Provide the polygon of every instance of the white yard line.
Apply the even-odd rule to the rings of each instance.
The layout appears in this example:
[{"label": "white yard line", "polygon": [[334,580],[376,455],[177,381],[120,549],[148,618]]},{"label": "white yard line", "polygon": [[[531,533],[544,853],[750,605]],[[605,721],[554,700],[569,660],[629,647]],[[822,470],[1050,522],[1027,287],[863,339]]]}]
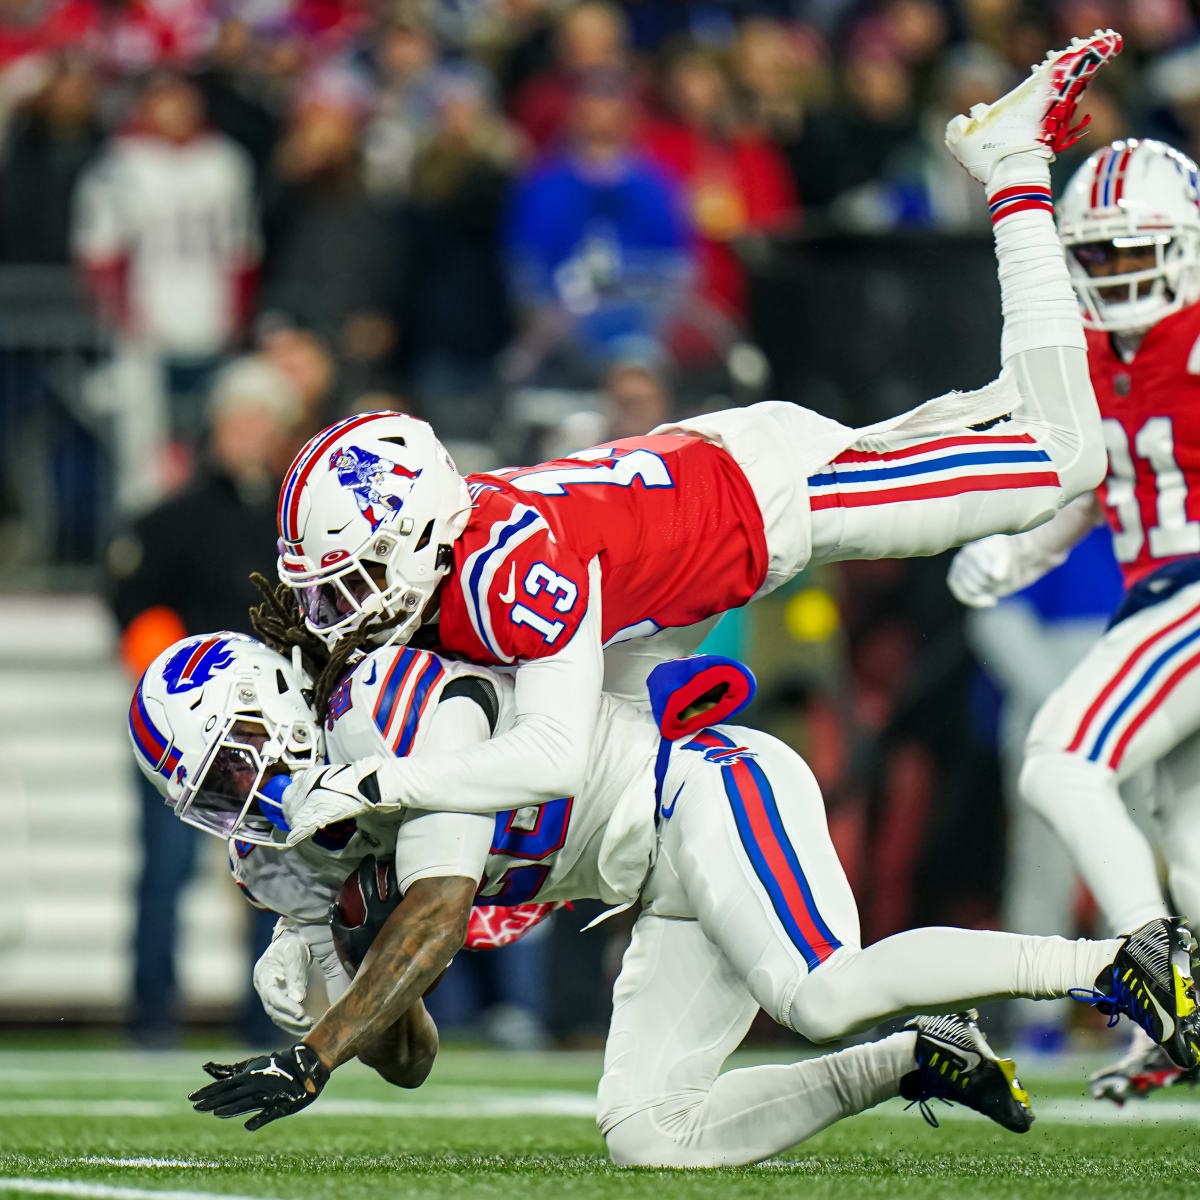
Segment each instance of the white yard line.
[{"label": "white yard line", "polygon": [[132,1157],[122,1158],[93,1155],[56,1160],[56,1166],[82,1165],[95,1165],[128,1168],[156,1169],[165,1167],[178,1169],[195,1168],[219,1168],[228,1165],[214,1160],[194,1160],[170,1158],[144,1157]]},{"label": "white yard line", "polygon": [[270,1200],[262,1196],[242,1196],[231,1193],[190,1190],[167,1190],[110,1185],[70,1180],[17,1178],[0,1177],[0,1193],[10,1193],[90,1198],[94,1200]]}]

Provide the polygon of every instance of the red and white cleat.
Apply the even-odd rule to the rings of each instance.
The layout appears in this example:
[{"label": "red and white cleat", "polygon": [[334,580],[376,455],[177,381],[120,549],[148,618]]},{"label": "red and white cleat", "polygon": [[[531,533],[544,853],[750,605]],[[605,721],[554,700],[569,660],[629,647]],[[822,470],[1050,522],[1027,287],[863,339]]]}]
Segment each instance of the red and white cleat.
[{"label": "red and white cleat", "polygon": [[1091,118],[1085,117],[1075,125],[1077,105],[1096,71],[1122,51],[1122,36],[1111,30],[1098,30],[1088,38],[1075,38],[1067,48],[1049,54],[1020,85],[993,103],[973,105],[969,115],[956,116],[946,127],[946,147],[973,177],[987,185],[999,160],[1017,153],[1033,153],[1048,160],[1081,138]]},{"label": "red and white cleat", "polygon": [[1110,1100],[1121,1106],[1129,1099],[1143,1098],[1153,1092],[1183,1082],[1196,1083],[1200,1068],[1185,1069],[1174,1063],[1163,1048],[1153,1042],[1139,1029],[1135,1033],[1128,1051],[1120,1060],[1094,1074],[1090,1080],[1090,1088],[1093,1099]]}]

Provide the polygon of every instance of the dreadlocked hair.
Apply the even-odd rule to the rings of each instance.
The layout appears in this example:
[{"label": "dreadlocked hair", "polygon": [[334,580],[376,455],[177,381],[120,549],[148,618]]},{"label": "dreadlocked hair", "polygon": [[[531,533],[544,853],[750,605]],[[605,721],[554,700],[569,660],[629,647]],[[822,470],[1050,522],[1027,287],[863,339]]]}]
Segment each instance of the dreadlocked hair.
[{"label": "dreadlocked hair", "polygon": [[319,719],[324,719],[332,693],[344,675],[353,657],[370,649],[372,640],[379,634],[392,628],[406,617],[404,613],[386,616],[364,624],[336,643],[332,650],[307,627],[295,593],[286,583],[280,582],[274,587],[262,574],[255,572],[249,577],[263,598],[263,602],[249,609],[250,622],[254,631],[269,648],[287,656],[293,647],[299,648],[304,668],[314,681],[312,706]]}]

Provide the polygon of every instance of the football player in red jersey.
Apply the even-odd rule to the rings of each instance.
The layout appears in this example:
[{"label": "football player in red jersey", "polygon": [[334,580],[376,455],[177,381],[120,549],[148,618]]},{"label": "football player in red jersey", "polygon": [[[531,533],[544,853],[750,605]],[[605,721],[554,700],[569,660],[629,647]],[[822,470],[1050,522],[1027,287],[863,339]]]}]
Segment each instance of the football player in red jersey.
[{"label": "football player in red jersey", "polygon": [[[443,651],[482,663],[516,666],[516,701],[521,717],[506,734],[463,752],[364,762],[386,804],[487,812],[572,794],[580,787],[602,687],[620,696],[640,695],[650,667],[694,648],[717,615],[773,589],[812,562],[932,554],[991,532],[1028,530],[1101,482],[1104,459],[1099,417],[1088,379],[1081,318],[1053,223],[1047,164],[1082,128],[1072,127],[1077,101],[1095,71],[1121,49],[1119,35],[1100,32],[1048,57],[1011,93],[949,123],[946,145],[991,196],[1004,316],[1001,377],[980,392],[949,394],[874,427],[853,430],[796,405],[771,403],[712,414],[526,470],[460,477],[427,426],[413,418],[376,414],[349,418],[321,433],[301,450],[280,494],[280,576],[299,598],[309,632],[326,640],[408,639],[420,628]],[[284,802],[296,839],[371,804],[358,787],[335,791],[319,770],[295,780]],[[403,466],[403,475],[375,474],[371,521],[331,465],[350,454]]]},{"label": "football player in red jersey", "polygon": [[[1118,785],[1146,767],[1155,770],[1154,803],[1174,901],[1186,912],[1200,913],[1200,691],[1200,316],[1200,179],[1195,162],[1157,140],[1120,140],[1092,155],[1071,180],[1060,204],[1060,230],[1084,313],[1091,377],[1101,412],[1109,460],[1109,474],[1095,494],[1072,503],[1048,524],[1016,537],[993,536],[958,552],[950,571],[950,587],[965,604],[986,605],[1028,583],[1059,562],[1090,527],[1107,519],[1128,589],[1105,634],[1041,708],[1028,737],[1021,794],[1061,835],[1114,930],[1129,928],[1168,912],[1151,848],[1122,802]],[[1180,1073],[1139,1039],[1126,1059],[1093,1078],[1093,1094],[1118,1100],[1176,1080]]]}]

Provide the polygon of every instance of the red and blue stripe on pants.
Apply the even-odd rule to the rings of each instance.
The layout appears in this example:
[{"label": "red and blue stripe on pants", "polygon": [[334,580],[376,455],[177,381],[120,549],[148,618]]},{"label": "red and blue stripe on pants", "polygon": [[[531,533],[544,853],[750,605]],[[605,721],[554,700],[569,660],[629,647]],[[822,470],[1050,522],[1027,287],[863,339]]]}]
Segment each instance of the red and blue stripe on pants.
[{"label": "red and blue stripe on pants", "polygon": [[809,970],[815,969],[842,945],[821,916],[795,850],[788,838],[769,779],[752,754],[718,731],[709,728],[682,746],[703,752],[708,761],[720,767],[726,793],[743,848],[784,929],[805,960]]}]

